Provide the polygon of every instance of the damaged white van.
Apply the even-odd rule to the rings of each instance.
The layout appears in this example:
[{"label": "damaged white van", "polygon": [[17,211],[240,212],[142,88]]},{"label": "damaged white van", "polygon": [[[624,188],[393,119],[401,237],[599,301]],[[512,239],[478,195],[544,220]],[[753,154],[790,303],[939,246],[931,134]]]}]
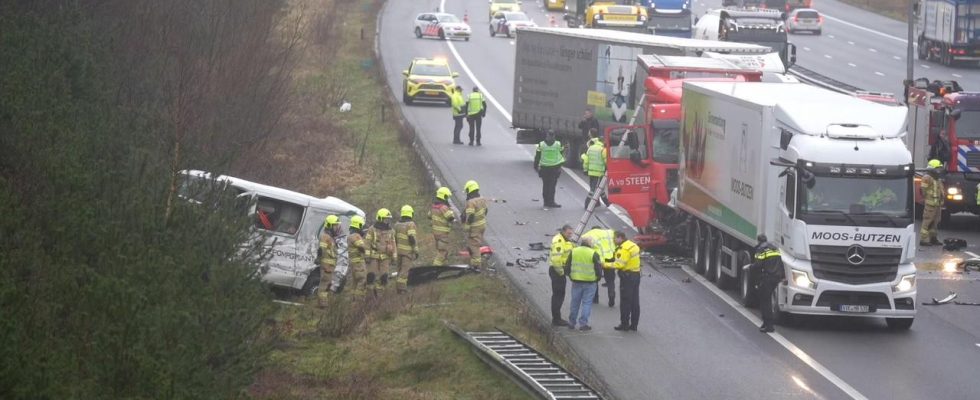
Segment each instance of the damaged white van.
[{"label": "damaged white van", "polygon": [[[261,280],[274,286],[301,291],[303,295],[313,296],[320,290],[320,269],[316,262],[319,234],[326,216],[332,214],[341,216],[345,232],[351,216],[365,216],[361,209],[335,197],[318,198],[304,194],[224,175],[213,177],[208,172],[196,170],[183,170],[181,174],[179,193],[180,197],[190,202],[198,202],[202,191],[211,188],[211,180],[227,184],[237,197],[247,199],[248,214],[254,218],[253,240],[263,241],[271,253]],[[347,272],[339,270],[335,272],[342,277]]]}]

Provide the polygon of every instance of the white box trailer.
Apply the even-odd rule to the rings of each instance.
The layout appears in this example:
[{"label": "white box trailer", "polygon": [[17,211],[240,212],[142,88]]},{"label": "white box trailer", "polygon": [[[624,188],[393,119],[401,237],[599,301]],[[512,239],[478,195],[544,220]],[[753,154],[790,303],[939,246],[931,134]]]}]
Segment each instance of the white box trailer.
[{"label": "white box trailer", "polygon": [[765,234],[781,251],[787,279],[774,294],[777,313],[786,314],[885,316],[890,327],[909,328],[915,313],[915,266],[916,238],[913,222],[913,166],[903,140],[906,109],[883,105],[800,83],[684,82],[682,133],[677,202],[679,209],[690,216],[688,232],[696,269],[723,287],[738,282],[743,303],[752,304],[754,278],[747,268],[758,234]]}]

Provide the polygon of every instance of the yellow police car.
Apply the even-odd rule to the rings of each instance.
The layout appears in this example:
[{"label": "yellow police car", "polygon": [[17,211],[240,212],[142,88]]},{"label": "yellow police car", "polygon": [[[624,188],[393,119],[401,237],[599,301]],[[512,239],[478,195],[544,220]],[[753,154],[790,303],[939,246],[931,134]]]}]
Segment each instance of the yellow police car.
[{"label": "yellow police car", "polygon": [[414,58],[408,69],[403,70],[403,102],[410,105],[416,100],[425,100],[442,101],[450,105],[450,95],[456,86],[454,78],[458,77],[458,73],[451,71],[448,61],[442,58]]},{"label": "yellow police car", "polygon": [[520,6],[522,2],[519,0],[490,0],[489,7],[489,17],[492,18],[497,12],[506,11],[522,11]]}]

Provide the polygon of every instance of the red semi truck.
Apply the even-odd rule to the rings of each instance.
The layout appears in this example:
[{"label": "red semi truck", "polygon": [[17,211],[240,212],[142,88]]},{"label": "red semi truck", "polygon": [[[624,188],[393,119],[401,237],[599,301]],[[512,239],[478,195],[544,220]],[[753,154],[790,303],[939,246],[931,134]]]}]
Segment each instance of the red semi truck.
[{"label": "red semi truck", "polygon": [[[660,219],[669,217],[675,213],[669,205],[671,193],[678,183],[678,169],[682,88],[683,82],[733,82],[740,81],[761,82],[762,71],[738,66],[724,59],[647,55],[637,55],[636,83],[642,83],[643,92],[642,101],[638,106],[635,125],[608,128],[606,132],[606,141],[609,151],[607,192],[611,202],[625,209],[640,233],[634,240],[644,248],[667,244],[668,238],[663,229]],[[621,136],[626,132],[631,132],[624,142]]]}]

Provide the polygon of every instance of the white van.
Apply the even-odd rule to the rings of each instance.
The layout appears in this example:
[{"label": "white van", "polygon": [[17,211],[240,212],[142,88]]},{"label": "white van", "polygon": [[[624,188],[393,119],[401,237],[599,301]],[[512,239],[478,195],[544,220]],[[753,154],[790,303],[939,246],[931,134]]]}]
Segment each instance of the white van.
[{"label": "white van", "polygon": [[[213,178],[216,182],[226,182],[234,190],[237,197],[249,199],[247,214],[254,217],[253,240],[263,241],[272,252],[261,280],[274,286],[301,291],[305,295],[316,295],[320,285],[320,269],[316,262],[319,235],[326,215],[333,214],[340,216],[346,231],[351,216],[365,214],[361,209],[335,197],[318,198],[297,192],[223,175]],[[207,188],[212,177],[208,172],[196,170],[183,170],[179,195],[185,200],[195,202],[201,188]],[[341,277],[346,271],[337,270]]]}]

